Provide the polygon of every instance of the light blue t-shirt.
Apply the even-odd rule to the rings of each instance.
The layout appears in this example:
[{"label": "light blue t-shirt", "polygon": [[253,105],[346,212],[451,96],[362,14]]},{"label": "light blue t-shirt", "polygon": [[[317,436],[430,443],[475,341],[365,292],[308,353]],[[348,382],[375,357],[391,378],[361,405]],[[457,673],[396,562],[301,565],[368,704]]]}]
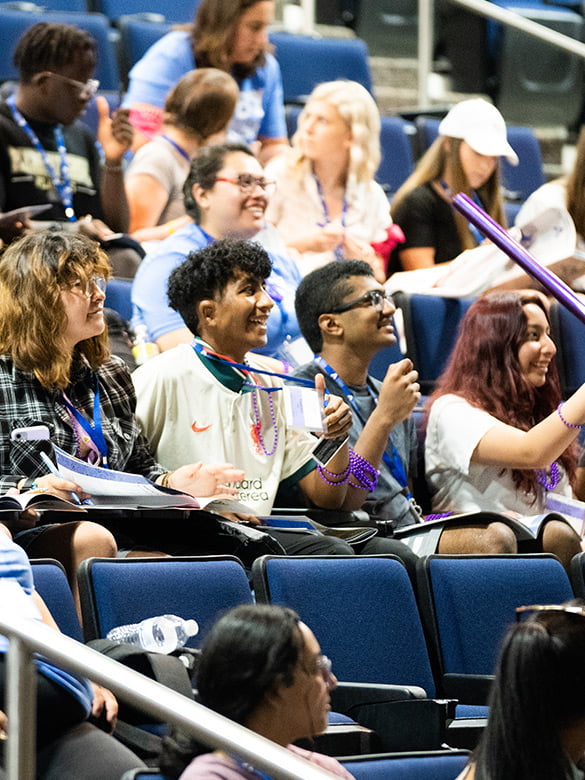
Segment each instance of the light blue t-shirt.
[{"label": "light blue t-shirt", "polygon": [[[210,240],[197,224],[191,223],[160,242],[158,246],[143,259],[135,276],[132,288],[133,328],[145,324],[150,340],[155,341],[166,333],[186,327],[181,315],[169,306],[167,294],[169,276],[173,270],[186,260],[189,253],[207,246]],[[301,279],[300,271],[293,259],[287,256],[268,251],[273,269],[267,281],[267,291],[275,303],[268,320],[268,340],[266,346],[255,351],[270,356],[281,357],[280,348],[287,339],[293,340],[301,336],[294,306],[295,293]]]},{"label": "light blue t-shirt", "polygon": [[[240,92],[234,115],[228,129],[228,141],[250,144],[259,137],[274,138],[286,138],[281,71],[277,61],[271,54],[267,54],[265,64],[257,69],[252,76],[237,80]],[[163,108],[168,93],[187,72],[196,68],[191,46],[190,32],[185,31],[171,31],[156,42],[134,66],[131,70],[128,91],[123,102],[123,107],[129,107],[137,103],[145,103]]]}]

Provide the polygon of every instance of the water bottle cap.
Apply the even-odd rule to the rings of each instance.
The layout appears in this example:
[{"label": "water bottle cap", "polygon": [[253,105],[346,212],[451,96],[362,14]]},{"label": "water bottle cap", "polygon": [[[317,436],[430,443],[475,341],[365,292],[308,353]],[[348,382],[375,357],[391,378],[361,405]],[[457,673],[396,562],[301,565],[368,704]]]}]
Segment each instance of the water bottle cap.
[{"label": "water bottle cap", "polygon": [[185,631],[188,636],[194,636],[198,634],[199,630],[199,626],[196,620],[190,619],[185,621],[184,627]]}]

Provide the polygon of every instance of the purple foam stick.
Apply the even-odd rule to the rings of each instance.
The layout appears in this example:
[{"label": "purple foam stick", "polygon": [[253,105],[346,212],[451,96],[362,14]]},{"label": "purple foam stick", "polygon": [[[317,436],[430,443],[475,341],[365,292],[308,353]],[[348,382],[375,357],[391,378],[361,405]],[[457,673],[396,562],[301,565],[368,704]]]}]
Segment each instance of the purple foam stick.
[{"label": "purple foam stick", "polygon": [[465,194],[460,193],[455,196],[452,201],[453,206],[511,259],[516,263],[528,274],[541,284],[545,290],[577,317],[585,325],[585,305],[570,288],[557,276],[547,268],[541,265],[524,247],[510,236],[507,231],[503,228]]}]

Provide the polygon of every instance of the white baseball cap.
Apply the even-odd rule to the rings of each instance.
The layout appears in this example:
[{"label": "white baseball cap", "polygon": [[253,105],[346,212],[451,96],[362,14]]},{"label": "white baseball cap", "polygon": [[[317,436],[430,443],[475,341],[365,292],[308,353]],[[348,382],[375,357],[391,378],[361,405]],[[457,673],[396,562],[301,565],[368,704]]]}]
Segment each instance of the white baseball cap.
[{"label": "white baseball cap", "polygon": [[473,98],[461,102],[452,107],[439,126],[439,135],[446,136],[463,140],[475,151],[480,154],[495,157],[506,157],[509,163],[517,166],[519,161],[517,155],[507,140],[505,121],[498,109],[493,105],[481,98]]}]

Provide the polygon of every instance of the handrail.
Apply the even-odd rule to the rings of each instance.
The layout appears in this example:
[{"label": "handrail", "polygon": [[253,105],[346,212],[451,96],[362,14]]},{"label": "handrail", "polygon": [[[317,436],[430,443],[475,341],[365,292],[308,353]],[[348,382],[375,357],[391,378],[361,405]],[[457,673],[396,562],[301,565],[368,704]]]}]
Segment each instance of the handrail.
[{"label": "handrail", "polygon": [[235,755],[267,772],[276,780],[331,780],[332,774],[303,759],[292,752],[139,673],[37,621],[27,620],[4,611],[0,616],[0,634],[8,637],[10,642],[7,667],[7,708],[9,737],[7,743],[7,780],[35,780],[35,714],[34,710],[36,687],[33,653],[37,652],[52,662],[109,688],[121,699],[161,719],[181,728],[206,744]]},{"label": "handrail", "polygon": [[[563,50],[585,59],[585,43],[579,41],[527,18],[509,9],[502,8],[487,0],[450,0],[468,10],[529,34]],[[433,20],[434,12],[432,0],[419,0],[418,7],[419,12],[418,29],[418,55],[419,59],[418,76],[418,100],[421,107],[427,106],[429,101],[428,88],[428,77],[432,69],[433,33]]]}]

